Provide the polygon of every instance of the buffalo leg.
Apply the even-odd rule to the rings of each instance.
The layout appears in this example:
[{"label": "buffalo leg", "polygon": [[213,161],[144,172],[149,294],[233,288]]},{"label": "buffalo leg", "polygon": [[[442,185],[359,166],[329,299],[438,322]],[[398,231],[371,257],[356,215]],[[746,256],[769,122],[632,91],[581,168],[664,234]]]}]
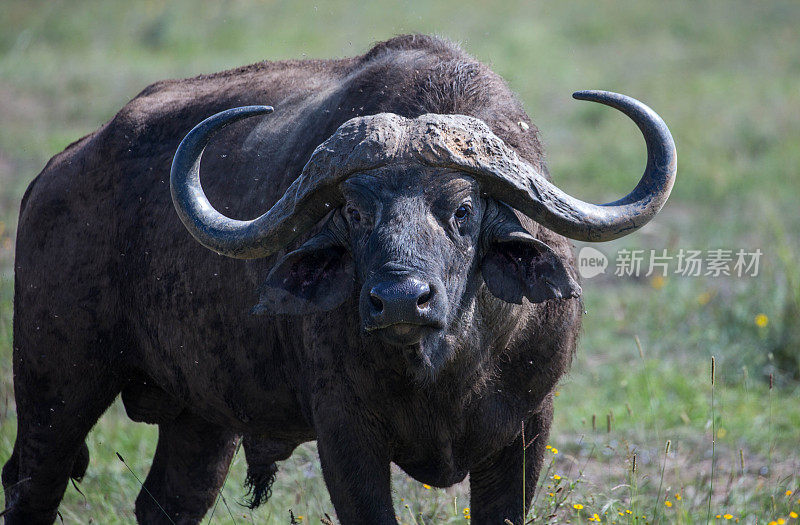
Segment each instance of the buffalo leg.
[{"label": "buffalo leg", "polygon": [[323,475],[339,520],[343,525],[362,524],[386,524],[397,525],[391,497],[390,461],[375,443],[380,441],[372,428],[342,419],[341,411],[331,407],[317,418],[318,446]]},{"label": "buffalo leg", "polygon": [[523,524],[523,460],[525,464],[525,493],[524,508],[529,510],[543,461],[543,457],[552,419],[552,398],[547,398],[544,402],[541,411],[529,418],[525,425],[525,439],[529,442],[524,454],[522,436],[490,458],[482,465],[470,471],[470,503],[472,522],[476,525],[502,523],[507,520],[517,525]]},{"label": "buffalo leg", "polygon": [[18,359],[15,363],[15,394],[18,412],[18,431],[12,456],[3,469],[2,478],[6,501],[6,524],[50,524],[56,519],[57,510],[70,477],[81,479],[88,464],[88,451],[84,440],[93,425],[113,400],[119,390],[106,374],[73,373],[77,367],[55,369],[47,365],[47,360],[34,360],[31,355],[30,360]]},{"label": "buffalo leg", "polygon": [[150,471],[136,502],[136,516],[139,523],[156,524],[164,523],[187,524],[199,523],[216,499],[226,475],[237,444],[237,436],[232,432],[212,424],[188,412],[184,412],[174,420],[160,424],[158,443]]}]

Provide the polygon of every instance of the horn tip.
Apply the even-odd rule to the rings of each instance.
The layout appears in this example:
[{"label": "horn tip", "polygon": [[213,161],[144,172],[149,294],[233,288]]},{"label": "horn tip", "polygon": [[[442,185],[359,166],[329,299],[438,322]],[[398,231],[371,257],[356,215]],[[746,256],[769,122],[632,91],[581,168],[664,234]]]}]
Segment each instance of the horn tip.
[{"label": "horn tip", "polygon": [[251,106],[247,106],[243,109],[249,110],[247,112],[251,114],[267,114],[271,113],[275,110],[272,106],[264,105],[253,105]]},{"label": "horn tip", "polygon": [[220,113],[217,115],[226,115],[226,121],[231,118],[235,121],[254,116],[271,113],[275,110],[272,106],[262,105],[249,105],[247,106],[240,106]]},{"label": "horn tip", "polygon": [[593,101],[602,100],[607,98],[611,95],[617,95],[611,92],[599,90],[581,90],[573,93],[572,97],[577,100],[586,100]]}]

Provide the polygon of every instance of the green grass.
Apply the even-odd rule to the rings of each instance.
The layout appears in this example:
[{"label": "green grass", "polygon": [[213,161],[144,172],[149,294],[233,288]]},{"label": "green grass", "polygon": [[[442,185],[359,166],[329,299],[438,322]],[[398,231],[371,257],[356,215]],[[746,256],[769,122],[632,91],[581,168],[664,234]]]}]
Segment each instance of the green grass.
[{"label": "green grass", "polygon": [[[348,56],[361,53],[376,41],[405,32],[436,33],[458,41],[508,80],[541,130],[556,183],[577,196],[597,202],[615,199],[633,187],[645,158],[639,132],[624,117],[606,108],[570,99],[577,89],[610,89],[639,97],[661,114],[671,128],[679,150],[679,175],[671,200],[657,220],[632,237],[597,247],[609,255],[621,248],[661,249],[760,248],[764,254],[759,275],[752,278],[667,278],[665,282],[605,277],[585,281],[585,331],[572,371],[560,386],[550,455],[532,516],[581,523],[598,514],[604,521],[705,523],[710,482],[712,427],[716,432],[711,516],[729,514],[747,523],[766,523],[799,511],[800,389],[800,216],[797,212],[800,156],[800,4],[791,0],[664,3],[608,1],[471,3],[410,1],[396,4],[265,2],[52,2],[5,0],[0,21],[0,462],[9,456],[16,431],[11,372],[12,260],[17,209],[23,190],[50,157],[72,141],[97,128],[151,81],[217,71],[265,59]],[[117,402],[90,434],[91,464],[80,493],[70,485],[60,510],[66,523],[130,523],[139,484],[114,454],[118,451],[141,479],[147,474],[158,430],[130,422]],[[213,522],[289,523],[289,510],[310,522],[333,510],[322,480],[314,446],[308,444],[283,463],[272,501],[253,513],[236,503],[243,500],[244,456],[238,453]],[[465,523],[469,497],[465,484],[446,491],[427,488],[395,472],[395,507],[402,523]],[[709,366],[711,355],[717,359],[713,426]],[[763,312],[769,321],[759,328],[753,319]]]}]

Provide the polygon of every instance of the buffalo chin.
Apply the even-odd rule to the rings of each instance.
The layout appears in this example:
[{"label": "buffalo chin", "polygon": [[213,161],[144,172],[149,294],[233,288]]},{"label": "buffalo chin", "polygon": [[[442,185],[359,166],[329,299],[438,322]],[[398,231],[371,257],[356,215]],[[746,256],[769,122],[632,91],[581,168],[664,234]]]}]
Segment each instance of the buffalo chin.
[{"label": "buffalo chin", "polygon": [[452,338],[447,337],[447,330],[439,327],[406,323],[399,323],[381,329],[370,331],[370,334],[389,346],[394,348],[393,352],[399,352],[406,364],[406,371],[417,383],[429,383],[434,380],[441,366],[448,361],[453,352]]}]

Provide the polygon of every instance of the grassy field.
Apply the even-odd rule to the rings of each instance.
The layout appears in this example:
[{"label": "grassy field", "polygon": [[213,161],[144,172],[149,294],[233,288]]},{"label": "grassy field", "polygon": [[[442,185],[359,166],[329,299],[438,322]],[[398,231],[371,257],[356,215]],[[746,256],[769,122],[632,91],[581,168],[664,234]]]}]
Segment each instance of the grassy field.
[{"label": "grassy field", "polygon": [[[571,101],[572,90],[609,89],[639,97],[660,113],[672,129],[679,151],[679,173],[672,199],[656,221],[631,237],[597,247],[612,258],[619,249],[698,249],[762,250],[758,276],[622,278],[607,274],[584,282],[586,309],[584,334],[572,371],[560,387],[550,456],[531,518],[555,522],[684,523],[737,520],[741,523],[792,523],[800,507],[800,223],[797,205],[800,181],[800,3],[793,0],[665,3],[608,1],[475,3],[410,1],[395,4],[270,2],[51,2],[3,0],[0,21],[0,463],[10,456],[16,430],[11,368],[12,268],[16,215],[23,190],[54,153],[111,118],[118,109],[151,81],[216,71],[264,59],[347,56],[364,52],[373,42],[406,32],[434,33],[454,39],[508,80],[541,130],[556,183],[575,195],[598,203],[621,196],[635,184],[645,157],[638,131],[623,116],[599,106]],[[116,403],[88,437],[92,463],[79,492],[70,485],[61,508],[64,523],[131,523],[139,482],[114,454],[118,451],[141,480],[146,475],[155,444],[156,428],[131,422]],[[238,453],[220,501],[209,523],[290,523],[290,509],[298,522],[315,522],[333,510],[324,487],[314,446],[309,444],[283,464],[272,501],[252,513],[238,503],[243,500],[244,456]],[[467,485],[444,490],[430,489],[396,472],[396,512],[404,523],[467,523]],[[715,383],[710,374],[712,355],[715,361]]]}]

